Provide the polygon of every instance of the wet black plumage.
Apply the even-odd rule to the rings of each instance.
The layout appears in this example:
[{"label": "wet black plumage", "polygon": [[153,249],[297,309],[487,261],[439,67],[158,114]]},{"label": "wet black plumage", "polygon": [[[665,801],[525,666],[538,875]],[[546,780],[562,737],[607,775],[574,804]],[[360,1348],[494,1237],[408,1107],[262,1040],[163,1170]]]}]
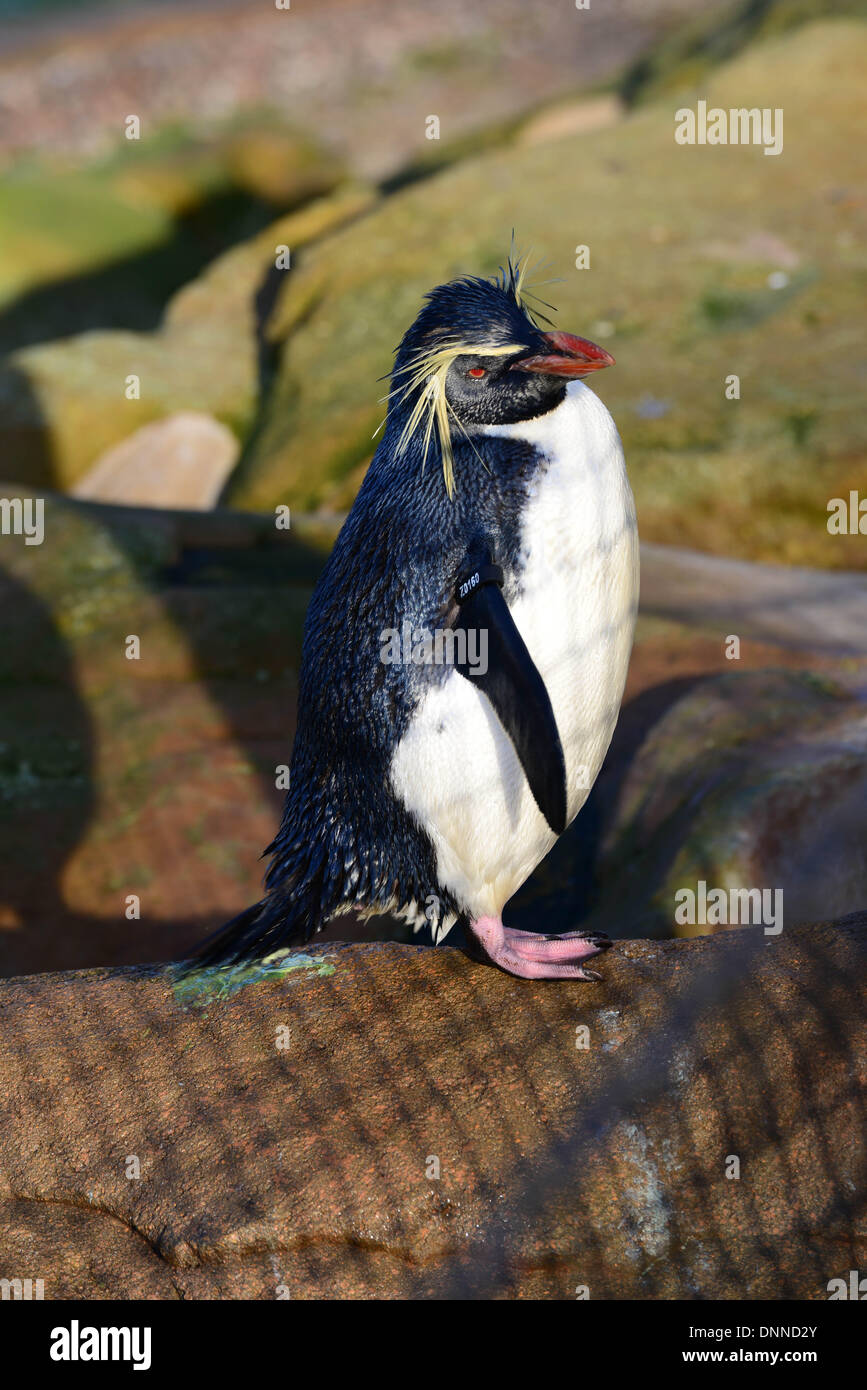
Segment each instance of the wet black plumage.
[{"label": "wet black plumage", "polygon": [[264,899],[219,930],[197,952],[194,963],[212,965],[265,956],[282,947],[303,944],[337,912],[352,908],[383,912],[436,895],[443,912],[461,916],[463,908],[438,881],[432,839],[392,794],[388,779],[391,759],[427,682],[446,679],[447,669],[433,665],[385,665],[380,658],[383,631],[409,621],[415,629],[449,627],[458,615],[453,590],[462,566],[494,560],[503,569],[505,601],[515,597],[520,585],[520,519],[529,481],[543,462],[531,445],[517,440],[472,435],[472,403],[463,412],[464,425],[453,429],[455,492],[448,496],[435,434],[426,455],[419,433],[400,446],[418,392],[405,390],[418,354],[457,338],[466,352],[494,344],[519,344],[517,353],[493,359],[493,373],[503,373],[500,403],[493,392],[486,409],[485,421],[524,418],[554,405],[566,389],[562,382],[534,375],[504,374],[514,357],[547,351],[541,332],[522,305],[514,269],[494,281],[466,278],[435,289],[397,350],[384,435],[312,597],[305,624],[296,731],[288,790],[280,829],[265,853],[270,856]]}]

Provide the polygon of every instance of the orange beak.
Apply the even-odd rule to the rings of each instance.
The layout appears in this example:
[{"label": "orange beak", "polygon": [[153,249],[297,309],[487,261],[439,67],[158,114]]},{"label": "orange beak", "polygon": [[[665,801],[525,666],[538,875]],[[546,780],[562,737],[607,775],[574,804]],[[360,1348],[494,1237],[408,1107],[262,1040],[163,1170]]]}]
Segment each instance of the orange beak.
[{"label": "orange beak", "polygon": [[578,379],[589,373],[616,364],[613,356],[602,348],[586,339],[564,332],[551,332],[543,336],[551,348],[551,353],[522,359],[514,363],[511,370],[541,373]]}]

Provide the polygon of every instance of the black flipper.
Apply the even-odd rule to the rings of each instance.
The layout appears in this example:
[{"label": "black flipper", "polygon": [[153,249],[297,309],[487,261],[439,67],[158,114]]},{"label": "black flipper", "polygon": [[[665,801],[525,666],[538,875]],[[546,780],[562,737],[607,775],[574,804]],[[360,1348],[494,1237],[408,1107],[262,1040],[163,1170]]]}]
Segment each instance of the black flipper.
[{"label": "black flipper", "polygon": [[[468,660],[455,662],[461,674],[485,693],[512,742],[538,806],[552,830],[559,835],[566,829],[567,799],[565,759],[549,694],[509,611],[501,590],[503,575],[498,566],[489,563],[462,569],[454,592],[460,610],[452,626],[455,631],[487,631],[487,670],[478,675]],[[481,655],[478,639],[467,638],[467,654]]]}]

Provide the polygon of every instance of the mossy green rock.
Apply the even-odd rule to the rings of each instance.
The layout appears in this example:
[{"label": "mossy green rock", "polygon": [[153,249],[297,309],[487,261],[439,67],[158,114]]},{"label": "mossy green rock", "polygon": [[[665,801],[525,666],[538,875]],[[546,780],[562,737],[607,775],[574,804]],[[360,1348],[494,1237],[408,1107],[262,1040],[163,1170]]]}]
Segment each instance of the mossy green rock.
[{"label": "mossy green rock", "polygon": [[308,136],[284,128],[276,116],[265,120],[252,116],[206,134],[194,132],[180,124],[169,125],[139,140],[122,140],[108,156],[86,163],[29,156],[4,169],[0,191],[0,243],[4,249],[0,271],[0,307],[29,289],[135,255],[168,241],[174,233],[176,220],[215,199],[239,194],[272,205],[277,212],[289,212],[310,199],[327,195],[346,177],[345,168],[332,154]]},{"label": "mossy green rock", "polygon": [[694,86],[723,61],[730,59],[756,40],[785,33],[816,19],[834,17],[867,17],[866,0],[730,0],[728,8],[721,13],[716,7],[702,8],[661,38],[648,53],[642,55],[627,69],[621,84],[622,95],[630,102],[645,102],[661,95],[672,95]]},{"label": "mossy green rock", "polygon": [[[293,252],[323,231],[367,207],[373,195],[367,188],[348,185],[271,224],[257,236],[228,251],[170,302],[159,330],[153,333],[101,331],[23,349],[0,363],[0,443],[7,475],[30,485],[64,489],[75,483],[108,448],[132,434],[142,426],[179,410],[197,410],[212,415],[243,439],[251,428],[259,397],[256,293],[274,266],[276,247],[287,244]],[[132,375],[139,378],[139,398],[129,400],[125,384]]]},{"label": "mossy green rock", "polygon": [[127,196],[99,171],[48,167],[29,161],[16,168],[4,170],[0,190],[0,242],[3,252],[0,262],[0,308],[6,308],[15,298],[38,285],[90,270],[112,260],[141,253],[168,239],[171,233],[171,212],[157,200],[144,200]]},{"label": "mossy green rock", "polygon": [[[843,20],[819,23],[757,46],[718,71],[691,94],[713,105],[784,109],[783,154],[768,158],[758,146],[683,147],[675,142],[674,104],[661,99],[610,129],[525,148],[509,147],[462,164],[390,197],[367,218],[313,246],[284,290],[272,324],[287,335],[278,380],[261,430],[230,490],[233,503],[260,510],[286,499],[302,507],[348,504],[374,448],[370,439],[383,414],[377,380],[390,370],[393,350],[430,288],[458,273],[491,273],[507,254],[512,228],[562,282],[540,291],[558,305],[557,326],[600,339],[618,358],[617,368],[593,381],[623,433],[643,537],[753,558],[854,568],[866,564],[862,540],[828,535],[826,501],[864,480],[863,331],[852,310],[864,293],[865,261],[857,239],[865,165],[864,143],[851,139],[863,98],[867,25]],[[590,247],[591,269],[575,270],[575,246]],[[726,400],[726,377],[740,377],[740,400]]]}]

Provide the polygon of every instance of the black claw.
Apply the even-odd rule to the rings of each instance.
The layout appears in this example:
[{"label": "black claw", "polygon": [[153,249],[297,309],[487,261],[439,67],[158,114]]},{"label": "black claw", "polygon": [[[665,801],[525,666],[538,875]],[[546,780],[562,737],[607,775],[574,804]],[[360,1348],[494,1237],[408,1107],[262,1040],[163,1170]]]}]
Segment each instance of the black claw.
[{"label": "black claw", "polygon": [[582,975],[585,980],[592,982],[599,982],[602,980],[602,976],[596,972],[586,968],[587,967],[582,967]]},{"label": "black claw", "polygon": [[[575,934],[573,939],[580,940],[584,940],[603,949],[606,949],[614,944],[612,940],[605,933],[587,932],[580,932]],[[559,941],[564,939],[565,934],[547,934],[540,936],[540,940],[551,941]]]}]

